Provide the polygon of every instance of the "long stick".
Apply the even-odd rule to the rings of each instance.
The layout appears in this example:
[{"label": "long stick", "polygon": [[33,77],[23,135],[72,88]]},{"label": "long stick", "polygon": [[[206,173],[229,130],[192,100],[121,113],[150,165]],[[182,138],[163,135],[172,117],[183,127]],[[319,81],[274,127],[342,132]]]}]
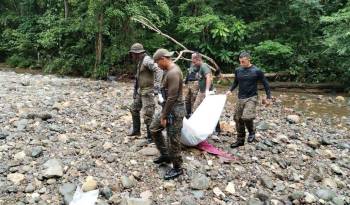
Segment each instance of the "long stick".
[{"label": "long stick", "polygon": [[[188,49],[182,44],[175,39],[168,35],[164,33],[159,29],[148,19],[142,16],[133,16],[131,19],[143,25],[149,29],[165,37],[173,42],[179,46],[183,49],[179,54],[174,60],[174,62],[178,61],[178,60],[183,58],[182,55],[186,53],[194,53],[196,52]],[[202,57],[209,61],[210,63],[214,65],[214,68],[210,66],[212,70],[216,71],[217,69],[218,71],[219,67],[213,59],[201,53],[199,53]]]}]

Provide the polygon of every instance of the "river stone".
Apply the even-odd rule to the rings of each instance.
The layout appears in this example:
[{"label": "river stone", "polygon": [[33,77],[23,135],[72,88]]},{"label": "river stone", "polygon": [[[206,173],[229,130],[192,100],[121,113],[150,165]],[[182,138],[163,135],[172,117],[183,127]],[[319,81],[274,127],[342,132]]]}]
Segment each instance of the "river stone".
[{"label": "river stone", "polygon": [[233,182],[229,182],[225,189],[225,191],[231,194],[235,194],[236,190],[235,192],[235,186]]},{"label": "river stone", "polygon": [[76,189],[76,185],[75,185],[71,183],[67,183],[63,184],[63,185],[59,187],[59,191],[60,193],[63,197],[65,205],[70,205],[68,204],[72,201],[74,194],[74,193]]},{"label": "river stone", "polygon": [[196,175],[192,178],[190,185],[191,188],[197,190],[205,190],[209,188],[210,183],[210,179],[204,175],[200,174]]},{"label": "river stone", "polygon": [[145,156],[154,156],[159,155],[159,150],[158,152],[157,148],[151,147],[148,147],[144,148],[140,150],[139,149],[139,153]]},{"label": "river stone", "polygon": [[289,194],[289,199],[291,199],[291,201],[298,200],[302,199],[304,197],[304,193],[300,191],[297,191],[293,192],[290,196]]},{"label": "river stone", "polygon": [[264,203],[260,201],[261,200],[254,198],[252,198],[248,200],[247,205],[264,205]]},{"label": "river stone", "polygon": [[181,200],[180,204],[183,205],[196,205],[198,204],[193,196],[186,196]]},{"label": "river stone", "polygon": [[288,114],[287,119],[288,122],[296,124],[300,122],[300,117],[297,115],[289,115]]},{"label": "river stone", "polygon": [[0,132],[0,141],[1,139],[5,139],[10,135],[8,133]]},{"label": "river stone", "polygon": [[22,131],[26,128],[28,124],[28,120],[26,119],[21,119],[21,120],[16,122],[15,125],[16,126],[18,131]]},{"label": "river stone", "polygon": [[335,197],[332,199],[332,202],[336,205],[345,205],[345,202],[343,197],[339,196]]},{"label": "river stone", "polygon": [[345,102],[345,98],[342,96],[338,96],[337,95],[336,100],[340,102]]},{"label": "river stone", "polygon": [[30,193],[34,192],[35,188],[32,183],[30,183],[26,186],[25,191],[26,193]]},{"label": "river stone", "polygon": [[22,181],[26,178],[25,177],[23,174],[17,173],[15,173],[11,174],[13,173],[7,175],[7,179],[12,182],[16,185],[19,185],[21,182]]},{"label": "river stone", "polygon": [[266,122],[265,121],[261,121],[261,123],[260,121],[256,127],[257,131],[258,130],[264,131],[270,129],[270,125]]},{"label": "river stone", "polygon": [[273,182],[271,178],[267,176],[262,176],[260,179],[260,180],[262,184],[262,185],[271,190],[272,190],[274,186]]},{"label": "river stone", "polygon": [[335,164],[331,164],[331,166],[330,166],[333,172],[339,175],[343,175],[343,172],[340,168],[340,167]]},{"label": "river stone", "polygon": [[31,151],[31,156],[35,158],[40,156],[43,151],[42,147],[34,147]]},{"label": "river stone", "polygon": [[152,205],[152,201],[150,199],[134,198],[124,197],[121,202],[120,205]]},{"label": "river stone", "polygon": [[327,187],[333,188],[337,188],[337,183],[335,182],[336,181],[330,178],[325,178],[322,180],[322,184]]},{"label": "river stone", "polygon": [[20,152],[14,155],[14,159],[17,160],[23,160],[26,156],[25,152],[23,151]]},{"label": "river stone", "polygon": [[144,199],[151,199],[153,197],[153,193],[149,190],[145,191],[141,193],[140,192],[140,197]]},{"label": "river stone", "polygon": [[309,204],[314,203],[318,200],[317,199],[314,195],[307,192],[304,193],[304,198],[305,202]]},{"label": "river stone", "polygon": [[112,189],[108,187],[105,187],[101,190],[101,194],[107,199],[111,198],[113,194]]},{"label": "river stone", "polygon": [[126,176],[122,176],[121,179],[121,181],[123,188],[128,189],[132,188],[132,186],[133,188],[135,184],[133,180],[131,179],[129,178],[131,177]]},{"label": "river stone", "polygon": [[44,164],[45,170],[43,172],[43,176],[47,178],[58,177],[62,177],[63,175],[63,170],[61,161],[57,159],[50,159]]},{"label": "river stone", "polygon": [[326,189],[318,189],[316,192],[316,196],[323,200],[328,201],[332,200],[336,195],[335,194],[332,190]]},{"label": "river stone", "polygon": [[85,181],[85,182],[82,187],[82,190],[85,192],[91,191],[96,189],[97,187],[97,182],[92,176],[88,176]]}]

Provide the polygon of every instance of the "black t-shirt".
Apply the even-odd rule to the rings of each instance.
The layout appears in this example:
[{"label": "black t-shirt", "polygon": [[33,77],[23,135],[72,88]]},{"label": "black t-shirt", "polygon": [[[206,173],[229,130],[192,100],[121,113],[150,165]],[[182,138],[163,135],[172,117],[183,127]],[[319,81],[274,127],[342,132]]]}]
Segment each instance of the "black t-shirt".
[{"label": "black t-shirt", "polygon": [[263,72],[256,67],[256,66],[252,65],[252,66],[248,68],[244,68],[240,67],[239,68],[235,70],[235,79],[229,91],[233,91],[237,86],[239,87],[238,96],[239,99],[243,99],[258,95],[257,94],[257,84],[259,80],[263,83],[267,97],[269,100],[271,97],[271,93],[267,79],[265,77]]}]

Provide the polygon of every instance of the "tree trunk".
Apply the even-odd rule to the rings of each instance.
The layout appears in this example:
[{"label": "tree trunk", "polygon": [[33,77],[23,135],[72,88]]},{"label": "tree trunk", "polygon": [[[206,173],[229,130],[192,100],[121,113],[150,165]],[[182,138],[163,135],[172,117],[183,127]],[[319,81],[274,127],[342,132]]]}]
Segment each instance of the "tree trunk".
[{"label": "tree trunk", "polygon": [[68,17],[69,8],[68,5],[68,1],[66,0],[64,0],[64,6],[65,16],[64,16],[66,20]]},{"label": "tree trunk", "polygon": [[97,70],[101,62],[102,57],[102,53],[103,45],[102,39],[103,21],[103,14],[99,14],[98,17],[98,32],[96,36],[95,47],[96,52],[95,65],[94,67],[95,75]]}]

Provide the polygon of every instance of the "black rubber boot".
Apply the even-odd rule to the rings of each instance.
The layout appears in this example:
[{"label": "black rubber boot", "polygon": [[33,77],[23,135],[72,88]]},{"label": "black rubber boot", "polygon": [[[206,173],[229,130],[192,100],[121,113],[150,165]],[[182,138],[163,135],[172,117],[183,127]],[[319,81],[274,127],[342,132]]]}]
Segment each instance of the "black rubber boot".
[{"label": "black rubber boot", "polygon": [[147,137],[146,135],[147,141],[148,143],[152,143],[153,142],[151,133],[150,128],[150,127],[148,124],[146,128],[147,130]]},{"label": "black rubber boot", "polygon": [[179,167],[175,167],[173,168],[168,170],[165,175],[164,178],[166,180],[174,179],[174,178],[178,177],[183,174],[183,170]]},{"label": "black rubber boot", "polygon": [[245,125],[249,133],[249,135],[247,141],[250,143],[254,141],[255,139],[255,130],[253,122],[253,120],[245,120]]},{"label": "black rubber boot", "polygon": [[218,136],[221,132],[220,122],[218,122],[215,129],[215,132],[219,133],[218,134]]},{"label": "black rubber boot", "polygon": [[251,143],[255,140],[255,133],[250,133],[247,140],[250,144]]},{"label": "black rubber boot", "polygon": [[170,160],[169,156],[165,155],[161,155],[160,157],[154,159],[153,161],[155,164],[170,163],[171,162],[171,158]]},{"label": "black rubber boot", "polygon": [[164,139],[160,131],[159,132],[151,133],[152,135],[153,141],[155,142],[156,146],[160,153],[161,154],[160,157],[154,159],[153,162],[157,164],[166,163],[170,163],[171,161],[171,160],[167,151],[167,150]]},{"label": "black rubber boot", "polygon": [[141,125],[140,116],[138,116],[132,115],[132,119],[133,123],[132,127],[129,132],[127,136],[137,136],[141,135],[140,130]]},{"label": "black rubber boot", "polygon": [[233,143],[229,146],[232,148],[236,148],[240,146],[243,146],[245,142],[245,133],[242,133],[237,135],[237,139],[236,142]]}]

